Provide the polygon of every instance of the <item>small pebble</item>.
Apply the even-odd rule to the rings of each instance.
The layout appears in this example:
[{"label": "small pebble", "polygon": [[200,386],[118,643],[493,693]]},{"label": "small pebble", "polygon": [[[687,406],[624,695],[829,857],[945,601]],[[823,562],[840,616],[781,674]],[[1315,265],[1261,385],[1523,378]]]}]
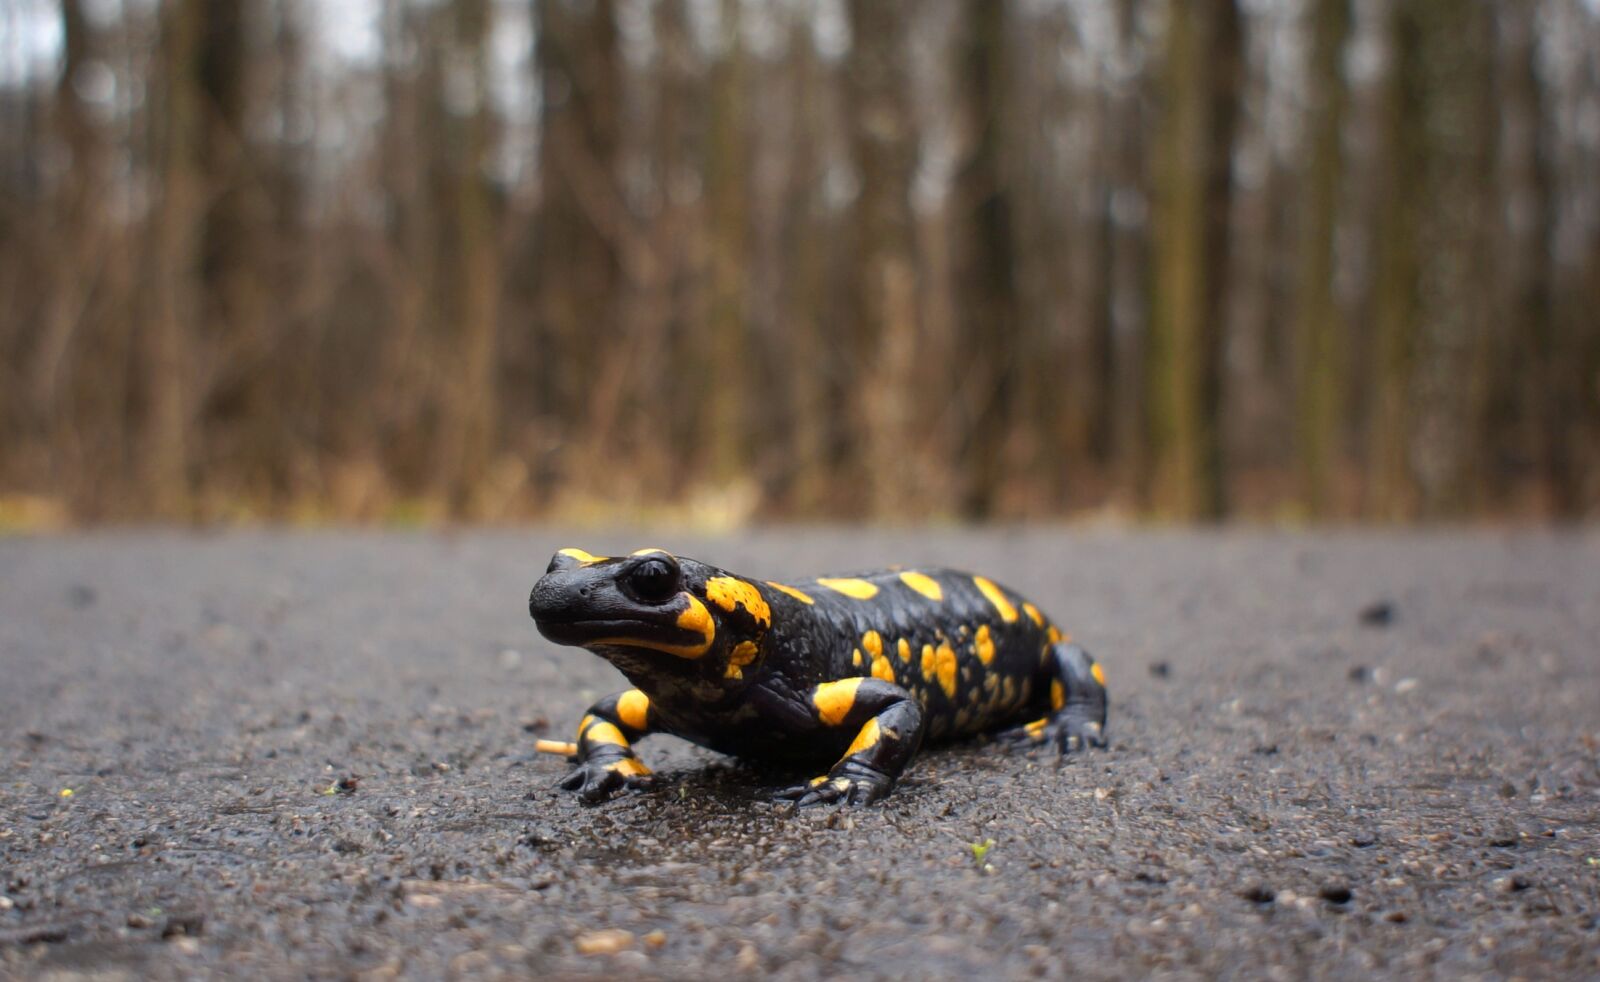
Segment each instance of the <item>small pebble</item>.
[{"label": "small pebble", "polygon": [[1170,677],[1171,672],[1170,663],[1163,661],[1153,663],[1149,667],[1149,672],[1151,676],[1164,679]]},{"label": "small pebble", "polygon": [[1395,684],[1394,689],[1395,693],[1402,695],[1414,690],[1419,684],[1417,679],[1408,677],[1400,680]]},{"label": "small pebble", "polygon": [[759,953],[753,944],[745,943],[741,948],[735,960],[735,967],[742,971],[754,971],[760,967]]},{"label": "small pebble", "polygon": [[612,954],[630,948],[634,942],[634,935],[630,931],[619,929],[604,929],[582,933],[576,937],[575,944],[578,952],[585,955],[602,954]]},{"label": "small pebble", "polygon": [[1360,611],[1359,618],[1363,625],[1374,627],[1388,627],[1394,622],[1396,615],[1396,607],[1391,601],[1381,600],[1369,604]]},{"label": "small pebble", "polygon": [[654,948],[659,948],[665,945],[667,941],[667,935],[662,929],[655,929],[642,936],[642,941],[648,946]]},{"label": "small pebble", "polygon": [[1271,904],[1275,899],[1276,895],[1273,890],[1264,885],[1257,884],[1247,888],[1241,892],[1241,896],[1252,903],[1261,904]]},{"label": "small pebble", "polygon": [[1320,897],[1331,904],[1340,905],[1348,903],[1353,898],[1353,893],[1348,887],[1341,885],[1330,885],[1320,890]]}]

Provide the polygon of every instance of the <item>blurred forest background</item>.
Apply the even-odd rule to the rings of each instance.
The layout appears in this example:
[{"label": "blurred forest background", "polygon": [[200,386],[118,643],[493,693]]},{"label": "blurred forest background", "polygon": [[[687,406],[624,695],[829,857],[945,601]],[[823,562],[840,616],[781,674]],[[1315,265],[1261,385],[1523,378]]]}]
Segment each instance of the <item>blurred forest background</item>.
[{"label": "blurred forest background", "polygon": [[1600,4],[1592,0],[321,0],[0,0],[0,522],[134,520],[684,519],[1010,519],[1103,514],[1181,519],[1594,518],[1600,493]]}]

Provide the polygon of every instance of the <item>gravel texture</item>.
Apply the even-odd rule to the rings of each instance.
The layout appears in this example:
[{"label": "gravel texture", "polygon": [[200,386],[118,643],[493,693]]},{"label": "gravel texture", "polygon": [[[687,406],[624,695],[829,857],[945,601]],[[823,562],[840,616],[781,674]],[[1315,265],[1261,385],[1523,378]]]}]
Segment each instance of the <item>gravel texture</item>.
[{"label": "gravel texture", "polygon": [[[1189,533],[1036,528],[994,531],[777,529],[718,539],[535,530],[440,533],[107,533],[0,541],[0,976],[67,978],[556,976],[725,977],[1596,977],[1600,971],[1600,539],[1591,533]],[[602,552],[658,545],[753,576],[791,578],[895,563],[939,563],[985,572],[1036,600],[1106,664],[1112,696],[1111,749],[1068,762],[979,742],[924,753],[886,803],[790,813],[767,797],[792,776],[751,769],[662,737],[641,747],[662,782],[590,809],[552,787],[565,765],[530,751],[539,734],[565,739],[590,700],[621,685],[600,659],[542,642],[525,612],[528,589],[556,547],[571,544]]]}]

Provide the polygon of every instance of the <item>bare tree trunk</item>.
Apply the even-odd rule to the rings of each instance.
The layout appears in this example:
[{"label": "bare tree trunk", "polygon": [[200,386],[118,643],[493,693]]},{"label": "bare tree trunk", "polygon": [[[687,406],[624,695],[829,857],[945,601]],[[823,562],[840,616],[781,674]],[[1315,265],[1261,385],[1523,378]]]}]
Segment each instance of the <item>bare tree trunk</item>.
[{"label": "bare tree trunk", "polygon": [[965,340],[960,363],[952,367],[968,415],[957,464],[966,477],[959,504],[960,513],[971,520],[992,517],[1006,476],[1012,410],[1019,368],[1015,356],[1019,336],[1011,189],[1004,165],[1006,142],[1008,4],[980,0],[963,0],[958,35],[958,71],[962,102],[959,108],[964,142],[951,199],[954,295],[957,335]]},{"label": "bare tree trunk", "polygon": [[452,251],[454,315],[446,319],[445,330],[453,336],[447,361],[453,365],[453,377],[447,382],[449,418],[440,445],[446,459],[441,471],[454,510],[481,514],[482,503],[473,501],[488,471],[494,445],[497,403],[496,350],[499,293],[498,238],[486,184],[492,127],[488,68],[491,10],[488,0],[455,0],[451,63],[457,71],[463,71],[470,101],[451,122],[456,132],[452,165],[455,246]]},{"label": "bare tree trunk", "polygon": [[191,505],[192,401],[194,322],[198,312],[199,222],[202,178],[197,165],[202,124],[198,68],[206,5],[200,0],[176,0],[163,10],[160,47],[161,82],[160,195],[154,216],[151,289],[152,309],[141,352],[145,410],[142,462],[143,483],[151,514],[168,519],[186,518]]},{"label": "bare tree trunk", "polygon": [[1155,306],[1152,312],[1150,416],[1154,471],[1149,499],[1159,511],[1181,518],[1218,519],[1227,511],[1222,438],[1223,355],[1230,211],[1232,195],[1231,160],[1241,72],[1241,30],[1236,0],[1174,1],[1169,8],[1163,140],[1159,141]]},{"label": "bare tree trunk", "polygon": [[1116,56],[1120,84],[1112,90],[1110,113],[1117,122],[1109,131],[1112,182],[1108,192],[1106,233],[1110,264],[1106,319],[1109,372],[1108,436],[1111,469],[1118,485],[1130,495],[1139,495],[1146,469],[1149,399],[1147,395],[1148,288],[1151,191],[1144,138],[1146,77],[1134,68],[1142,59],[1144,45],[1139,36],[1140,0],[1117,0],[1116,15],[1118,42]]},{"label": "bare tree trunk", "polygon": [[[541,336],[535,352],[536,415],[554,420],[569,418],[590,402],[590,384],[618,343],[624,281],[619,238],[623,217],[615,212],[621,141],[623,64],[613,0],[594,0],[580,8],[566,3],[533,3],[541,108],[538,172],[542,190],[536,220],[536,242],[531,273]],[[558,445],[554,479],[581,493],[613,478],[592,446],[599,434],[575,418],[563,430],[575,438]]]},{"label": "bare tree trunk", "polygon": [[1330,494],[1340,461],[1340,440],[1346,372],[1345,329],[1334,291],[1335,257],[1339,191],[1343,171],[1342,136],[1345,95],[1343,64],[1345,43],[1350,29],[1349,0],[1316,0],[1310,12],[1311,60],[1309,75],[1309,106],[1304,157],[1295,317],[1299,369],[1296,390],[1297,445],[1302,501],[1312,516],[1326,516],[1330,510]]},{"label": "bare tree trunk", "polygon": [[74,406],[72,351],[74,337],[87,331],[100,266],[108,254],[105,206],[108,191],[106,149],[100,125],[92,118],[76,88],[98,55],[98,40],[81,0],[62,0],[63,66],[53,97],[56,135],[70,156],[70,169],[61,177],[53,204],[59,225],[52,246],[42,298],[45,305],[39,339],[29,363],[30,417],[38,422],[36,432],[48,449],[48,482],[70,498],[79,498],[90,475],[81,472],[87,464],[70,438]]},{"label": "bare tree trunk", "polygon": [[1568,371],[1552,306],[1552,236],[1555,225],[1551,165],[1546,144],[1546,117],[1536,41],[1538,7],[1530,4],[1512,4],[1496,13],[1505,64],[1501,94],[1501,177],[1504,201],[1498,238],[1501,300],[1497,308],[1499,327],[1492,342],[1491,418],[1486,420],[1485,438],[1503,463],[1491,472],[1498,486],[1508,466],[1543,481],[1558,514],[1571,515],[1578,504],[1572,498],[1571,463],[1562,434],[1574,410],[1563,377]]},{"label": "bare tree trunk", "polygon": [[731,481],[741,474],[747,460],[746,445],[751,429],[744,416],[747,406],[746,380],[749,376],[745,288],[747,235],[745,199],[747,186],[744,134],[746,67],[741,26],[741,0],[722,0],[719,9],[720,53],[712,69],[710,101],[711,110],[707,169],[707,190],[710,212],[710,291],[704,359],[708,384],[702,386],[706,403],[702,436],[706,449],[704,473],[715,486]]},{"label": "bare tree trunk", "polygon": [[837,355],[829,341],[837,328],[826,313],[826,238],[820,189],[824,165],[825,122],[821,109],[827,85],[816,51],[809,17],[797,14],[789,32],[796,112],[790,175],[784,208],[786,250],[790,258],[784,332],[787,383],[783,398],[789,423],[788,457],[790,462],[786,505],[793,514],[810,517],[827,513],[838,474],[830,448],[835,445],[835,429],[849,425],[831,410],[829,360]]},{"label": "bare tree trunk", "polygon": [[[905,4],[888,0],[855,0],[849,7],[853,45],[846,68],[851,153],[860,184],[851,217],[857,239],[857,303],[853,351],[868,384],[858,385],[856,414],[867,461],[884,461],[906,457],[915,440],[910,428],[915,395],[912,373],[918,323],[915,233],[910,194],[917,158],[917,140],[910,103],[905,32],[909,11]],[[861,470],[872,515],[889,516],[903,512],[906,500],[904,476],[899,468],[866,465]]]}]

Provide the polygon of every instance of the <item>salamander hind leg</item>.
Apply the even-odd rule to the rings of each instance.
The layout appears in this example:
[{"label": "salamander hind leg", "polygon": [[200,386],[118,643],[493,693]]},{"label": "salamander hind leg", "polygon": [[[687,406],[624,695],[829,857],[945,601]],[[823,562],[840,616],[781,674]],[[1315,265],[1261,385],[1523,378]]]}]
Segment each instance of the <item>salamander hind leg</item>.
[{"label": "salamander hind leg", "polygon": [[1000,734],[1001,739],[1031,744],[1054,743],[1062,755],[1079,752],[1087,746],[1102,748],[1108,746],[1105,735],[1108,701],[1103,671],[1098,664],[1080,645],[1062,642],[1052,645],[1050,663],[1049,712],[1041,718]]},{"label": "salamander hind leg", "polygon": [[839,801],[854,805],[867,805],[887,795],[918,750],[923,737],[924,725],[921,707],[905,689],[877,678],[854,678],[820,684],[812,692],[813,709],[821,726],[839,733],[855,735],[843,755],[826,774],[778,793],[776,797],[802,807]]}]

